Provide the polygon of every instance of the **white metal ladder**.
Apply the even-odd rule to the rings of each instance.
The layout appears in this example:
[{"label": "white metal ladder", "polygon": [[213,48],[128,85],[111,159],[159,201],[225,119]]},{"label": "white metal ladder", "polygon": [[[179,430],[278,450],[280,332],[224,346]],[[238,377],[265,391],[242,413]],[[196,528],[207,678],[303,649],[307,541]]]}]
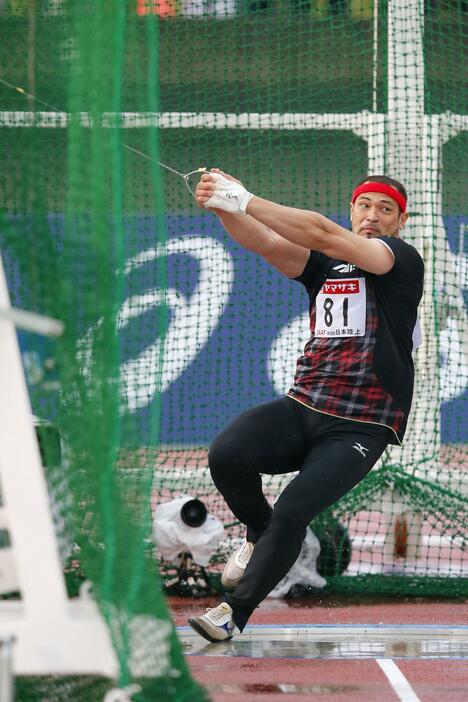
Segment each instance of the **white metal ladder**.
[{"label": "white metal ladder", "polygon": [[[32,420],[32,413],[14,324],[42,333],[56,322],[11,308],[2,262],[0,255],[0,386],[7,401],[0,402],[0,480],[3,502],[0,514],[1,523],[7,527],[11,540],[11,548],[4,549],[2,565],[10,572],[3,577],[13,578],[21,593],[21,600],[0,600],[0,637],[3,669],[12,668],[14,674],[102,674],[112,678],[117,674],[118,666],[107,629],[93,600],[70,600],[67,596],[40,455]],[[8,701],[10,683],[5,682],[2,693]],[[10,653],[14,639],[14,657]],[[5,681],[12,676],[4,674]]]}]

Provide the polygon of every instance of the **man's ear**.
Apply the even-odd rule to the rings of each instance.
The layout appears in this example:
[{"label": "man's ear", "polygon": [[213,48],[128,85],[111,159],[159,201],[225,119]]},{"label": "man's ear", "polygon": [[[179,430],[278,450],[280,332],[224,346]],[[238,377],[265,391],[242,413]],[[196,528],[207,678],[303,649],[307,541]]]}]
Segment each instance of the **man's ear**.
[{"label": "man's ear", "polygon": [[400,214],[400,218],[399,227],[401,229],[403,229],[408,219],[409,215],[407,212]]}]

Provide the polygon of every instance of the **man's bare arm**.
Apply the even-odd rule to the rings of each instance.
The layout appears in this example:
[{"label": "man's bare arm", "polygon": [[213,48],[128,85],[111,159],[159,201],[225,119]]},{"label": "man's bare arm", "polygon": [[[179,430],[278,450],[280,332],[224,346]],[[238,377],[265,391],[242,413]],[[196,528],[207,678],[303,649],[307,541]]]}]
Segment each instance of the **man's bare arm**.
[{"label": "man's bare arm", "polygon": [[[232,186],[222,178],[217,178],[217,174],[204,174],[197,188],[197,200],[200,206],[216,207],[219,202],[219,208],[235,206],[237,210],[245,213],[287,241],[306,250],[322,251],[327,256],[352,263],[367,271],[378,274],[387,273],[394,266],[394,256],[388,247],[382,245],[381,241],[360,236],[345,229],[317,212],[288,207],[266,200],[248,193],[239,181],[229,177],[236,185]],[[235,215],[246,218],[245,214]],[[239,210],[239,201],[243,204]]]},{"label": "man's bare arm", "polygon": [[[265,225],[258,221],[254,217],[230,213],[220,209],[213,208],[212,211],[217,215],[225,229],[235,241],[248,250],[258,254],[283,274],[291,278],[299,276],[303,271],[309,257],[309,249],[300,246],[282,237],[271,227]],[[212,184],[211,178],[202,178],[196,190],[198,204],[203,208],[206,197],[210,197]],[[211,172],[220,174],[230,181],[241,185],[240,181],[214,167]]]},{"label": "man's bare arm", "polygon": [[282,206],[264,199],[254,196],[247,205],[247,213],[267,226],[271,223],[275,222],[275,229],[279,235],[296,244],[314,250],[319,251],[332,258],[343,260],[356,265],[363,270],[378,274],[387,273],[394,266],[394,257],[390,250],[379,241],[375,239],[368,239],[347,230],[320,214],[315,212]]},{"label": "man's bare arm", "polygon": [[270,264],[285,275],[291,278],[295,278],[303,272],[309,256],[309,249],[303,247],[289,241],[267,226],[258,221],[254,217],[227,213],[220,210],[215,210],[223,226],[233,239],[245,248],[260,255]]}]

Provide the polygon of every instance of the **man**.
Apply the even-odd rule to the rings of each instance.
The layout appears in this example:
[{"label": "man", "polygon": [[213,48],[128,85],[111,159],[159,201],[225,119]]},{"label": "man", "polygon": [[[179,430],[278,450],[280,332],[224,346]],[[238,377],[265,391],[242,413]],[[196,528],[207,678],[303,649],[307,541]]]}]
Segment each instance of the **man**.
[{"label": "man", "polygon": [[[424,263],[415,249],[399,237],[408,218],[406,189],[398,182],[385,176],[369,176],[356,186],[350,202],[351,232],[318,213],[283,206],[250,194],[239,182],[216,169],[202,176],[195,193],[199,205],[213,210],[232,237],[244,247],[258,254],[284,274],[304,284],[309,295],[311,337],[298,361],[293,385],[286,396],[241,414],[215,439],[208,456],[213,481],[236,517],[247,526],[247,542],[229,559],[222,577],[224,586],[233,590],[222,603],[202,616],[189,619],[190,626],[211,642],[225,640],[242,631],[252,612],[292,567],[300,552],[309,522],[345,494],[367,475],[388,444],[401,444],[405,431],[413,390],[412,336],[423,286]],[[286,487],[272,509],[262,493],[261,473],[275,474],[300,471]]]}]

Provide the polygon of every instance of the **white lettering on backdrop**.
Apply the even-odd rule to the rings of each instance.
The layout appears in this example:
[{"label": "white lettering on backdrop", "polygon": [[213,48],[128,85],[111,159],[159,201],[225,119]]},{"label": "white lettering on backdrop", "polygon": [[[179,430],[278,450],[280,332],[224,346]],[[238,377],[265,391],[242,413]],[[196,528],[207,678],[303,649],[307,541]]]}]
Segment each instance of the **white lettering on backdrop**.
[{"label": "white lettering on backdrop", "polygon": [[[188,295],[174,288],[163,290],[156,287],[126,299],[119,312],[117,322],[118,328],[122,330],[134,319],[161,305],[168,305],[170,322],[162,344],[156,328],[154,340],[135,357],[123,363],[121,367],[121,377],[123,389],[122,409],[133,412],[150,404],[157,392],[163,392],[178,379],[195,358],[212,334],[220,319],[231,292],[234,279],[234,265],[230,254],[221,243],[212,238],[200,236],[186,236],[170,240],[166,243],[146,250],[129,259],[125,267],[125,274],[129,275],[140,267],[160,258],[177,254],[190,256],[198,260],[199,276],[194,290]],[[79,356],[83,374],[89,375],[92,361],[92,346],[95,326],[84,335],[79,345]]]}]

